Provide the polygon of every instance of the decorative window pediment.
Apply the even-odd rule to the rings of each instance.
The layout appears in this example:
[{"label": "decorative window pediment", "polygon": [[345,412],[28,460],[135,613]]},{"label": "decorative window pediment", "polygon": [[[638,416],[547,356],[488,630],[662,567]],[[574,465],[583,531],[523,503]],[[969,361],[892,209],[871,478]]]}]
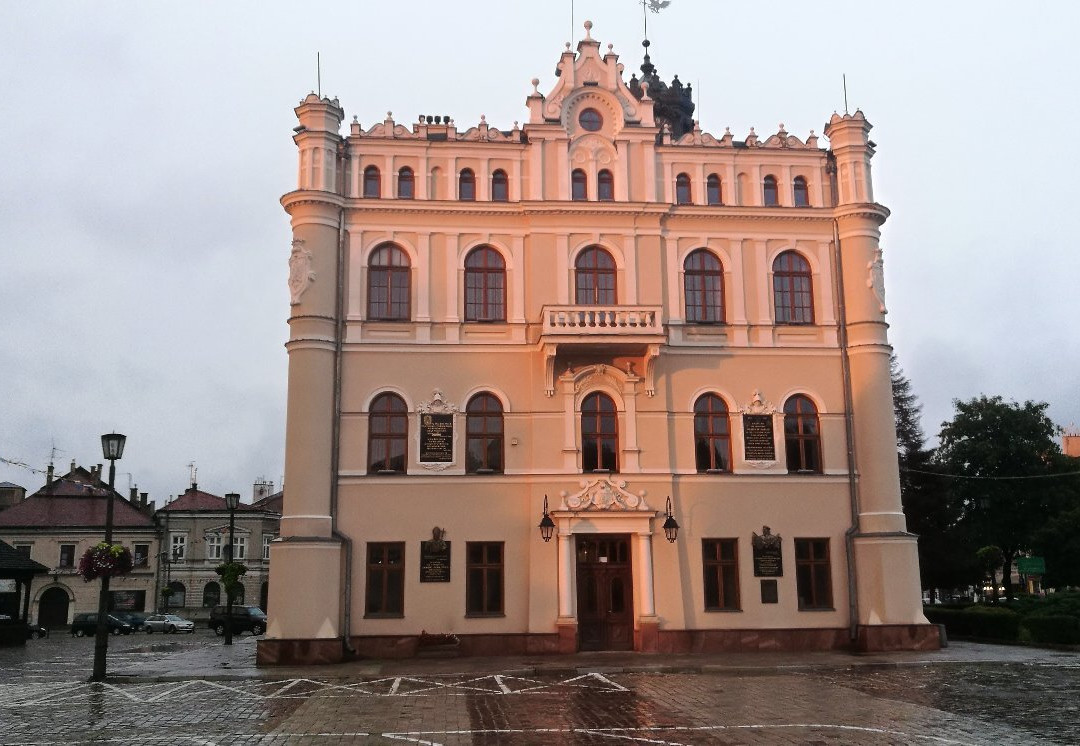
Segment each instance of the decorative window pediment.
[{"label": "decorative window pediment", "polygon": [[565,491],[561,493],[562,502],[559,509],[567,511],[655,512],[646,502],[644,490],[636,495],[626,489],[626,481],[609,478],[603,478],[594,480],[580,482],[581,490],[572,494]]}]

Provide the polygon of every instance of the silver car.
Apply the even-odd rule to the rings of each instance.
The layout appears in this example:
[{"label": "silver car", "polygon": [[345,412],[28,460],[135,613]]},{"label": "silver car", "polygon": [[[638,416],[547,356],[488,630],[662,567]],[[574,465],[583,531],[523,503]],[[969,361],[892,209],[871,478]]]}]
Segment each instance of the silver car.
[{"label": "silver car", "polygon": [[149,634],[154,632],[171,633],[183,632],[194,633],[194,622],[172,614],[158,614],[146,618],[144,625],[145,631]]}]

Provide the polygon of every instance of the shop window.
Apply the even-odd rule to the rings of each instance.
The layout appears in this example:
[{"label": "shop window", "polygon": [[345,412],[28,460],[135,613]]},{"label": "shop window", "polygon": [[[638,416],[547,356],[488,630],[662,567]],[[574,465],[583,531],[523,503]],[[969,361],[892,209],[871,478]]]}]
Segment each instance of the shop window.
[{"label": "shop window", "polygon": [[773,278],[775,318],[777,324],[814,324],[814,310],[812,276],[809,264],[805,258],[795,251],[786,251],[777,256],[773,264]]},{"label": "shop window", "polygon": [[491,247],[479,247],[471,251],[465,259],[465,320],[477,322],[494,322],[505,321],[506,283],[505,263],[500,253]]},{"label": "shop window", "polygon": [[383,393],[376,397],[371,406],[369,414],[368,474],[405,474],[406,465],[408,430],[408,414],[406,404],[400,396],[392,393]]},{"label": "shop window", "polygon": [[617,411],[613,400],[604,393],[595,392],[585,397],[581,406],[581,424],[582,466],[583,472],[616,472],[618,468],[618,434]]},{"label": "shop window", "polygon": [[575,300],[578,305],[612,305],[616,303],[616,270],[615,263],[610,253],[599,247],[590,247],[580,253],[575,262]]},{"label": "shop window", "polygon": [[365,615],[371,617],[403,617],[404,577],[404,562],[405,544],[401,542],[369,542],[367,546],[367,562],[365,608]]},{"label": "shop window", "polygon": [[468,616],[501,616],[504,612],[504,542],[466,542],[466,612]]},{"label": "shop window", "polygon": [[684,263],[684,285],[686,320],[693,323],[723,323],[725,319],[723,296],[723,269],[719,259],[708,250],[698,249],[689,254]]},{"label": "shop window", "polygon": [[704,601],[705,609],[710,611],[727,610],[725,611],[740,610],[737,551],[737,539],[702,539],[702,546],[704,587]]},{"label": "shop window", "polygon": [[363,173],[363,197],[368,198],[379,198],[381,194],[381,177],[379,169],[374,166],[367,166]]},{"label": "shop window", "polygon": [[789,398],[784,404],[784,424],[787,467],[789,473],[822,473],[820,433],[820,425],[817,410],[813,402],[807,396],[799,394]]},{"label": "shop window", "polygon": [[724,401],[719,396],[709,393],[699,397],[694,406],[694,422],[696,467],[698,472],[727,472],[731,470],[731,440],[729,412]]},{"label": "shop window", "polygon": [[829,550],[829,538],[795,538],[795,556],[798,603],[799,610],[831,610],[833,606],[831,583],[831,570]]},{"label": "shop window", "polygon": [[410,316],[410,265],[408,257],[403,250],[396,246],[387,244],[374,251],[369,262],[368,281],[368,320],[408,320]]},{"label": "shop window", "polygon": [[496,397],[488,393],[480,393],[471,398],[466,407],[466,473],[503,473],[503,411],[501,403]]}]

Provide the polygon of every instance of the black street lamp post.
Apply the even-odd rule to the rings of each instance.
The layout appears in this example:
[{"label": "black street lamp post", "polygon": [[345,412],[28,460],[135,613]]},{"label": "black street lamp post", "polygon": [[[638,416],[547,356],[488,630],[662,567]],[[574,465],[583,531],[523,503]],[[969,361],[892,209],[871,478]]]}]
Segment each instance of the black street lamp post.
[{"label": "black street lamp post", "polygon": [[[108,644],[108,628],[107,623],[110,576],[105,574],[101,579],[99,598],[92,681],[103,681],[106,676],[106,663]],[[115,461],[122,457],[126,441],[126,435],[112,433],[101,436],[103,455],[110,463],[105,524],[105,543],[112,545],[114,503]]]},{"label": "black street lamp post", "polygon": [[225,498],[229,514],[229,541],[227,555],[230,570],[223,577],[227,599],[226,610],[225,637],[224,645],[232,645],[232,626],[233,594],[230,586],[232,565],[234,561],[234,545],[235,513],[241,496],[237,493],[226,493]]}]

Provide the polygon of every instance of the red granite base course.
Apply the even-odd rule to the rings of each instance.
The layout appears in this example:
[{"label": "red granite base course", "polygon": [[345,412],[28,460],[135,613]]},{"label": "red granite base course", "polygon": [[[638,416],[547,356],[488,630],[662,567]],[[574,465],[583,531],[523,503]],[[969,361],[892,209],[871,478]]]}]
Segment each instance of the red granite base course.
[{"label": "red granite base course", "polygon": [[941,648],[940,629],[935,625],[883,625],[879,626],[864,626],[859,628],[856,649],[861,652],[882,652],[906,650],[924,651],[937,650]]},{"label": "red granite base course", "polygon": [[345,652],[341,638],[331,639],[299,639],[295,640],[265,639],[257,641],[256,665],[261,667],[280,665],[314,665],[340,663],[345,659]]}]

